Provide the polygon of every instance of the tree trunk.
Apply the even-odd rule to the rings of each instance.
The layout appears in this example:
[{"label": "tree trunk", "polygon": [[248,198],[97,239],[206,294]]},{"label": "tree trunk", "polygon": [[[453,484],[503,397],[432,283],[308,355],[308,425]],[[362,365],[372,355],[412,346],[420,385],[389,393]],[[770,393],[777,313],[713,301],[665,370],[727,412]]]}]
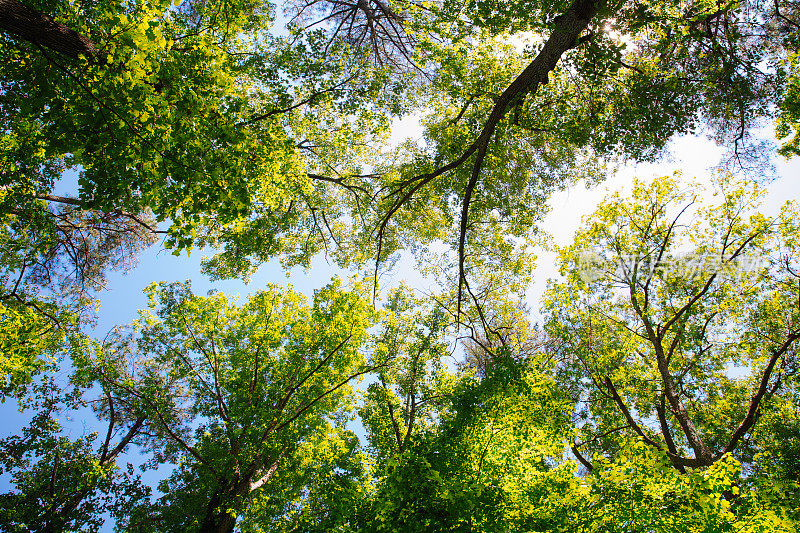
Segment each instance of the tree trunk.
[{"label": "tree trunk", "polygon": [[76,59],[81,55],[87,56],[92,63],[106,64],[106,54],[99,49],[95,43],[85,36],[57,22],[52,18],[29,7],[18,0],[0,0],[0,30],[15,37],[58,52],[71,58]]},{"label": "tree trunk", "polygon": [[[258,489],[269,481],[276,471],[280,462],[286,451],[286,446],[272,464],[265,471],[252,465],[242,479],[237,482],[238,474],[227,489],[219,489],[214,493],[207,506],[206,513],[200,527],[199,533],[233,533],[237,520],[235,513],[239,512],[245,500],[250,493]],[[233,514],[225,509],[229,504],[234,510]],[[253,482],[254,475],[261,476]],[[254,473],[261,470],[258,474]]]},{"label": "tree trunk", "polygon": [[231,499],[225,498],[225,494],[218,490],[213,495],[207,507],[206,514],[200,526],[199,533],[232,533],[236,523],[236,518],[227,512],[220,509],[223,499]]}]

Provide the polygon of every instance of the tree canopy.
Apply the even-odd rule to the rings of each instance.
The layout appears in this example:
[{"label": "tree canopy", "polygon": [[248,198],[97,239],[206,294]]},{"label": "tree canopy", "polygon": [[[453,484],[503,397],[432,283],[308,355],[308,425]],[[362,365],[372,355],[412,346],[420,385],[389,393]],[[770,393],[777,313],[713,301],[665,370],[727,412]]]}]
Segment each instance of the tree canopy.
[{"label": "tree canopy", "polygon": [[[800,403],[796,347],[800,337],[800,211],[793,201],[770,213],[761,206],[773,157],[800,154],[800,3],[794,1],[452,0],[116,0],[0,0],[0,402],[19,409],[27,420],[0,438],[0,531],[286,531],[794,531],[800,518]],[[320,256],[353,274],[308,293],[271,283],[239,298],[217,291],[201,296],[187,283],[152,282],[139,317],[108,332],[96,332],[99,304],[113,272],[135,270],[139,254],[153,245],[181,254],[204,249],[203,276],[247,281],[268,261],[307,268]],[[631,191],[609,195],[583,223],[570,245],[551,247],[544,222],[550,196],[576,183],[597,184],[627,163],[661,162],[674,138],[693,135],[710,136],[725,152],[720,168],[689,183],[679,175],[633,181]],[[537,315],[526,296],[542,249],[556,250],[561,277],[550,281]],[[383,280],[402,259],[434,283],[426,289]],[[395,141],[398,122],[418,121],[422,138]]]}]

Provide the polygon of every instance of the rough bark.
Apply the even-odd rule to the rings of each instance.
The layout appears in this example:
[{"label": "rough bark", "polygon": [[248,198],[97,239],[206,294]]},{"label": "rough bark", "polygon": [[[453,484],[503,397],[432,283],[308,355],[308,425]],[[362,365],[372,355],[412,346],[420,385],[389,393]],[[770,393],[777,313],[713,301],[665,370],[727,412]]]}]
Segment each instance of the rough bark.
[{"label": "rough bark", "polygon": [[55,21],[52,17],[32,9],[18,0],[0,0],[0,30],[15,37],[55,51],[74,59],[82,55],[88,57],[92,63],[105,64],[107,56],[91,39],[64,25]]}]

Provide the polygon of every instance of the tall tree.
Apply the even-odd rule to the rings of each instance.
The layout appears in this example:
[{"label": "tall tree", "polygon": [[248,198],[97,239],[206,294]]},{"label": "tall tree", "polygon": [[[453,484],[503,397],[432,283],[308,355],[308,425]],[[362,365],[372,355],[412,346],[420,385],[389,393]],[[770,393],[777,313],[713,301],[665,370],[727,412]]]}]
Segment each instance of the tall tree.
[{"label": "tall tree", "polygon": [[565,387],[572,391],[582,429],[572,451],[591,470],[591,454],[601,451],[615,457],[619,438],[632,435],[666,454],[678,471],[710,465],[736,450],[754,427],[767,401],[793,383],[789,378],[797,372],[796,352],[800,331],[800,288],[793,264],[797,256],[797,206],[788,202],[777,216],[769,218],[757,212],[763,192],[756,184],[739,182],[727,174],[716,179],[718,201],[710,205],[669,178],[657,179],[649,186],[637,181],[630,200],[616,195],[604,202],[576,235],[574,244],[561,250],[562,271],[567,281],[551,286],[546,304],[549,332],[560,341],[554,353],[561,361],[559,372]]},{"label": "tall tree", "polygon": [[563,443],[569,431],[568,418],[569,400],[547,377],[532,366],[500,353],[483,379],[479,380],[468,374],[460,376],[444,402],[435,423],[421,430],[401,453],[394,453],[377,485],[372,508],[375,517],[362,527],[367,531],[506,531],[510,529],[524,531],[546,530],[554,524],[542,512],[550,491],[565,490],[573,476],[572,465],[562,462]]},{"label": "tall tree", "polygon": [[95,316],[97,295],[106,285],[108,272],[113,270],[126,272],[135,266],[138,252],[155,241],[157,231],[151,218],[145,213],[137,215],[120,211],[104,212],[83,210],[76,199],[46,195],[50,202],[16,190],[4,189],[0,191],[0,367],[4,376],[0,396],[14,388],[19,392],[44,365],[46,359],[59,350],[62,343],[74,342],[81,338],[80,329],[84,322],[91,323]]},{"label": "tall tree", "polygon": [[158,436],[152,445],[157,463],[172,462],[178,467],[160,486],[164,494],[153,522],[160,531],[232,532],[238,523],[247,523],[277,490],[271,490],[273,477],[288,476],[314,448],[314,441],[334,429],[337,418],[346,408],[351,382],[376,368],[366,362],[361,349],[373,319],[371,306],[356,293],[342,290],[338,281],[316,292],[312,307],[304,305],[303,297],[288,288],[273,287],[253,295],[239,308],[219,293],[202,298],[192,294],[188,284],[152,285],[149,290],[155,315],[147,311],[140,317],[139,352],[148,358],[138,383],[119,382],[117,391],[145,410]]},{"label": "tall tree", "polygon": [[[101,345],[85,338],[73,343],[69,354],[53,357],[23,394],[16,394],[21,410],[31,419],[19,434],[0,439],[0,469],[9,476],[13,489],[0,495],[0,530],[8,533],[27,531],[46,533],[69,531],[95,531],[101,528],[108,513],[121,525],[134,513],[135,508],[148,498],[151,490],[134,473],[131,465],[121,469],[118,460],[149,430],[144,411],[115,394],[115,384],[120,380],[135,380],[135,361],[130,359],[125,335],[113,334]],[[73,367],[67,380],[64,375],[64,355],[71,355]],[[96,425],[92,428],[92,412],[97,416]],[[81,420],[81,428],[77,427],[77,420]]]},{"label": "tall tree", "polygon": [[[108,271],[128,271],[136,265],[138,252],[155,241],[158,231],[149,213],[134,214],[120,211],[103,212],[82,210],[78,199],[47,195],[41,198],[6,189],[0,197],[0,228],[3,247],[0,251],[0,300],[34,307],[37,300],[48,299],[56,301],[72,312],[82,312],[106,285]],[[47,316],[43,309],[39,309],[40,314]],[[55,315],[50,317],[53,322],[57,322]]]},{"label": "tall tree", "polygon": [[[290,228],[303,228],[313,218],[301,196],[315,208],[313,189],[335,186],[338,175],[330,176],[329,164],[349,173],[358,165],[337,164],[358,156],[360,142],[387,122],[382,113],[390,99],[379,88],[380,75],[371,70],[359,51],[350,51],[339,41],[330,46],[341,60],[327,61],[317,53],[325,44],[312,34],[278,37],[269,33],[275,9],[270,4],[258,2],[187,2],[173,9],[168,1],[138,2],[92,6],[55,1],[28,8],[17,2],[3,2],[4,17],[2,58],[0,112],[4,125],[0,185],[44,197],[64,168],[76,168],[80,173],[77,203],[82,208],[137,213],[150,207],[158,221],[171,220],[171,245],[186,248],[196,241],[196,227],[201,224],[225,228],[253,217],[270,221],[270,230],[275,240]],[[88,61],[85,54],[58,53],[60,49],[19,29],[33,25],[18,21],[20,10],[47,12],[40,18],[91,44],[105,60]]]},{"label": "tall tree", "polygon": [[364,402],[360,409],[360,416],[367,432],[370,447],[382,468],[386,461],[408,449],[416,436],[431,427],[446,405],[457,380],[446,368],[444,359],[448,352],[444,337],[448,326],[446,316],[438,306],[425,305],[406,287],[402,287],[389,294],[382,330],[376,336],[376,347],[391,364],[377,372],[377,381],[369,385],[365,393]]},{"label": "tall tree", "polygon": [[[259,262],[281,255],[291,264],[306,263],[318,251],[327,251],[344,264],[375,258],[379,262],[413,243],[445,240],[458,252],[459,304],[473,263],[469,248],[480,249],[487,234],[474,229],[489,226],[514,237],[529,236],[549,192],[576,178],[600,174],[604,158],[656,158],[672,136],[707,128],[731,147],[731,160],[743,167],[753,162],[749,130],[774,116],[781,101],[785,128],[792,128],[791,55],[796,48],[790,38],[772,38],[797,23],[793,2],[641,2],[576,0],[572,2],[349,2],[317,1],[295,4],[289,38],[272,31],[273,6],[256,2],[187,2],[174,10],[161,3],[79,8],[57,2],[40,7],[108,54],[107,64],[85,64],[6,30],[2,79],[8,88],[0,104],[6,124],[3,184],[33,179],[44,191],[60,163],[83,168],[79,199],[85,207],[139,211],[144,205],[172,223],[169,243],[179,247],[208,244],[227,249],[208,266],[216,276],[248,275]],[[388,157],[371,142],[386,132],[389,116],[416,109],[425,117],[426,146],[407,146]],[[416,82],[408,85],[397,72],[412,74]]]},{"label": "tall tree", "polygon": [[[340,250],[338,258],[362,260],[371,257],[380,263],[402,249],[418,250],[417,244],[444,241],[458,254],[458,303],[468,299],[466,280],[480,269],[471,250],[482,250],[493,234],[528,238],[543,212],[542,206],[549,193],[576,179],[602,177],[605,163],[618,159],[650,160],[657,158],[675,135],[705,131],[730,148],[729,164],[750,170],[767,159],[750,132],[754,126],[775,119],[778,100],[790,107],[790,92],[784,92],[788,74],[781,64],[793,50],[790,39],[773,39],[777,22],[792,23],[796,13],[784,2],[584,2],[428,2],[423,5],[401,2],[307,2],[298,7],[300,24],[320,30],[331,43],[338,36],[382,42],[384,48],[399,45],[379,25],[401,20],[414,50],[412,71],[418,72],[419,113],[425,128],[425,145],[405,145],[388,157],[382,154],[372,160],[373,174],[340,176],[340,202],[314,211],[319,231],[310,236],[317,249]],[[252,238],[236,242],[232,236],[223,239],[231,252],[219,256],[218,270],[232,273],[267,259],[266,223],[253,225]],[[307,13],[317,13],[319,20],[302,18]],[[343,205],[351,206],[343,221]]]}]

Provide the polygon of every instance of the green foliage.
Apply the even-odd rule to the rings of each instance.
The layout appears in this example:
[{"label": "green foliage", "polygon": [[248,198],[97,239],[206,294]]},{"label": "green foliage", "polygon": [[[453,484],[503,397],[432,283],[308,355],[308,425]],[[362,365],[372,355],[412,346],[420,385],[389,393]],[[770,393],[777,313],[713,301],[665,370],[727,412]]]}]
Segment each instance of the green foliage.
[{"label": "green foliage", "polygon": [[259,528],[258,517],[274,508],[288,513],[290,501],[302,496],[304,483],[320,483],[320,491],[328,490],[321,464],[309,460],[308,455],[329,448],[330,462],[346,461],[354,442],[339,422],[349,402],[350,382],[370,370],[360,349],[373,319],[371,307],[356,291],[344,291],[339,280],[316,292],[312,306],[306,305],[304,297],[288,288],[273,286],[250,296],[240,308],[220,293],[196,297],[187,284],[153,284],[148,289],[152,311],[144,311],[137,324],[143,373],[136,384],[118,383],[117,387],[142,406],[159,434],[153,442],[155,464],[167,461],[178,467],[159,487],[164,495],[158,503],[159,520],[164,531],[188,531],[212,527],[231,531],[237,522],[246,528]]},{"label": "green foliage", "polygon": [[793,52],[785,61],[784,68],[789,72],[786,90],[780,103],[781,114],[777,124],[777,134],[784,142],[778,152],[788,158],[789,157],[800,154],[800,137],[798,133],[800,129],[800,52]]},{"label": "green foliage", "polygon": [[97,293],[106,287],[108,271],[129,271],[135,264],[136,254],[155,240],[155,236],[147,226],[147,214],[137,216],[118,212],[108,213],[86,211],[69,204],[53,207],[36,198],[29,188],[20,185],[0,191],[0,368],[1,372],[0,397],[4,397],[13,390],[18,395],[47,361],[55,358],[58,351],[68,345],[81,342],[80,327],[95,318]]},{"label": "green foliage", "polygon": [[[543,327],[528,322],[523,295],[534,273],[534,253],[549,194],[573,182],[601,180],[617,160],[655,161],[673,137],[709,130],[741,166],[769,159],[749,139],[751,130],[775,118],[784,156],[800,154],[797,10],[795,2],[501,1],[310,0],[278,6],[254,0],[80,2],[32,0],[30,5],[94,44],[94,52],[62,54],[3,25],[0,53],[0,400],[13,398],[32,415],[29,427],[0,441],[0,469],[14,487],[0,497],[0,530],[94,531],[109,512],[120,531],[344,531],[793,531],[799,519],[797,342],[800,338],[796,267],[800,213],[792,203],[771,219],[757,212],[763,189],[724,174],[714,179],[716,202],[667,178],[634,185],[631,199],[615,195],[600,205],[569,246],[559,250],[563,279],[549,286]],[[264,262],[278,257],[285,267],[305,265],[321,252],[341,266],[374,269],[373,298],[378,299],[379,267],[409,250],[442,290],[435,298],[421,298],[404,286],[389,293],[383,311],[373,309],[365,286],[336,281],[316,292],[311,303],[291,289],[271,285],[239,303],[219,292],[197,297],[187,284],[153,283],[147,290],[150,304],[130,331],[118,328],[101,343],[84,336],[108,271],[129,269],[136,252],[155,241],[156,223],[168,224],[164,246],[177,252],[207,246],[217,252],[202,263],[211,278],[248,277]],[[137,445],[151,469],[164,469],[156,500],[133,472],[116,464],[129,445]],[[395,117],[420,116],[424,140],[385,146]],[[59,418],[89,410],[108,431],[73,436]],[[53,196],[54,185],[67,169],[80,175],[76,198]],[[285,29],[274,26],[280,7],[292,17]],[[448,362],[460,347],[467,356],[461,365]],[[69,374],[69,384],[53,378],[60,369]]]},{"label": "green foliage", "polygon": [[45,354],[55,346],[59,345],[64,334],[53,330],[53,325],[46,322],[41,316],[25,306],[7,306],[0,303],[0,377],[0,398],[4,399],[10,396],[22,396],[25,388],[45,364]]},{"label": "green foliage", "polygon": [[[63,167],[79,169],[79,199],[83,208],[137,212],[149,207],[160,221],[170,219],[168,246],[190,249],[198,240],[199,227],[235,232],[250,219],[282,219],[294,229],[310,224],[306,205],[297,205],[302,213],[285,213],[288,202],[304,194],[314,207],[314,188],[306,173],[357,153],[346,148],[387,122],[377,111],[383,109],[376,79],[357,51],[349,51],[338,43],[330,50],[336,59],[321,56],[326,43],[314,33],[289,39],[269,34],[274,8],[270,4],[253,1],[193,3],[172,9],[168,0],[87,6],[59,1],[38,6],[59,22],[93,40],[106,61],[73,60],[3,35],[0,114],[3,122],[0,186],[23,184],[37,194],[48,194]],[[326,146],[305,159],[302,144]],[[363,70],[358,79],[348,74],[353,69]],[[352,115],[353,121],[341,122],[341,115]],[[281,221],[269,227],[277,235]],[[269,257],[285,249],[269,250]]]},{"label": "green foliage", "polygon": [[373,358],[387,362],[377,373],[375,381],[367,386],[359,413],[370,447],[378,463],[378,472],[382,472],[386,462],[396,455],[403,453],[418,435],[430,430],[442,411],[457,380],[447,369],[444,361],[448,348],[444,340],[448,323],[440,306],[415,298],[408,287],[402,286],[390,293],[384,311],[380,331],[376,333],[373,343]]},{"label": "green foliage", "polygon": [[[306,3],[289,26],[289,36],[273,25],[275,6],[253,1],[187,3],[173,9],[162,0],[90,7],[54,1],[35,6],[95,42],[104,61],[72,60],[6,35],[0,78],[8,89],[0,97],[4,125],[0,186],[22,184],[44,195],[65,166],[81,170],[79,199],[84,208],[136,212],[150,207],[159,221],[170,220],[168,246],[179,249],[210,245],[224,251],[206,264],[215,277],[246,276],[261,262],[280,256],[287,265],[308,264],[314,254],[324,251],[346,266],[376,257],[375,232],[380,226],[381,258],[421,243],[458,241],[455,204],[469,191],[470,244],[479,250],[498,248],[497,237],[529,239],[549,193],[578,178],[603,176],[604,160],[616,158],[654,159],[670,139],[708,124],[721,140],[733,143],[738,162],[746,159],[749,127],[771,114],[786,78],[793,87],[792,38],[771,39],[779,13],[757,3],[609,2],[574,4],[593,9],[587,32],[574,47],[562,48],[544,80],[529,80],[501,106],[499,96],[520,77],[538,45],[559,30],[568,2],[423,2]],[[393,115],[415,111],[424,116],[426,146],[402,148],[394,159],[379,148]],[[366,25],[358,39],[351,32],[369,12],[394,20],[396,34]],[[494,111],[499,114],[489,137],[479,142],[487,148],[473,176],[471,153]],[[783,99],[785,126],[791,130],[791,88]]]},{"label": "green foliage", "polygon": [[783,510],[760,500],[758,496],[740,488],[739,474],[740,464],[728,455],[706,470],[682,476],[673,468],[668,459],[643,443],[628,442],[624,447],[625,452],[613,462],[598,460],[592,474],[584,479],[574,478],[567,493],[549,499],[547,508],[555,522],[551,530],[566,531],[576,527],[582,531],[599,532],[676,531],[699,532],[752,531],[794,531],[795,524],[786,518]]},{"label": "green foliage", "polygon": [[[547,296],[548,330],[558,341],[556,351],[561,360],[559,372],[562,383],[572,392],[588,449],[616,455],[619,436],[632,431],[671,453],[677,467],[698,465],[680,460],[689,449],[701,465],[707,465],[734,449],[753,423],[760,404],[789,383],[782,381],[783,373],[793,373],[798,319],[796,283],[789,262],[797,253],[794,231],[798,218],[795,204],[787,203],[778,216],[770,219],[757,212],[762,192],[757,185],[738,182],[726,174],[716,179],[714,204],[704,203],[698,193],[682,189],[677,180],[661,178],[648,185],[636,181],[631,200],[615,195],[601,204],[576,235],[575,244],[560,250],[564,282],[552,285]],[[746,369],[744,377],[735,377],[732,368]]]},{"label": "green foliage", "polygon": [[[0,495],[0,530],[7,532],[96,531],[103,525],[107,513],[122,525],[149,495],[151,489],[142,483],[130,464],[124,469],[117,466],[116,459],[139,430],[143,421],[134,422],[136,415],[124,405],[115,404],[102,377],[111,372],[120,372],[119,363],[89,354],[99,348],[86,341],[73,352],[74,370],[68,382],[63,383],[56,363],[51,361],[27,389],[24,395],[17,393],[21,409],[30,419],[20,434],[0,439],[0,473],[7,474],[12,490]],[[109,425],[101,437],[98,431],[87,432],[85,427],[76,437],[75,419],[86,417],[90,407]],[[105,395],[93,400],[89,388],[98,385]]]},{"label": "green foliage", "polygon": [[377,521],[365,530],[387,531],[401,529],[411,531],[490,531],[529,530],[536,521],[542,499],[555,487],[562,486],[571,476],[571,466],[559,466],[565,435],[568,404],[546,377],[509,358],[497,364],[483,381],[463,380],[449,397],[452,405],[443,413],[439,425],[414,439],[413,446],[391,459],[387,473],[377,486],[375,506]]},{"label": "green foliage", "polygon": [[336,428],[328,426],[318,429],[296,452],[296,461],[287,464],[283,471],[273,481],[269,491],[263,491],[254,497],[247,511],[248,520],[241,524],[242,531],[263,532],[303,531],[312,532],[359,532],[359,525],[370,519],[368,502],[372,495],[373,489],[369,458],[361,451],[358,437],[351,431],[340,427]]}]

